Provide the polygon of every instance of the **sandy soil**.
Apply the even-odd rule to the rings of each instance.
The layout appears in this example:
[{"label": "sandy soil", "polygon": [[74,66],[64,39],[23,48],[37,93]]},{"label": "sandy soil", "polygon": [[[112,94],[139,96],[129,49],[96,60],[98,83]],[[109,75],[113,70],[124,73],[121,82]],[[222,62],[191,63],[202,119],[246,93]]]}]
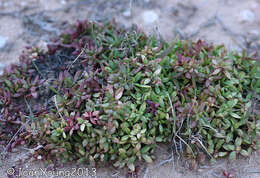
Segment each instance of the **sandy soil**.
[{"label": "sandy soil", "polygon": [[[73,23],[78,19],[105,20],[113,20],[129,28],[133,23],[138,25],[142,30],[148,34],[153,34],[169,41],[173,40],[174,38],[191,39],[195,40],[199,38],[204,39],[216,44],[224,44],[231,50],[241,50],[245,49],[251,52],[260,52],[260,0],[254,0],[159,0],[78,0],[0,0],[0,45],[3,38],[8,40],[2,41],[3,47],[0,46],[0,70],[9,63],[17,62],[20,55],[25,45],[35,45],[44,46],[49,39],[59,34],[69,23]],[[249,159],[241,159],[231,162],[227,160],[218,160],[217,164],[211,165],[206,162],[199,166],[195,166],[195,170],[190,170],[192,164],[187,161],[181,162],[166,161],[171,155],[165,146],[158,149],[158,158],[153,164],[147,165],[141,164],[139,177],[153,178],[210,177],[224,177],[223,172],[225,171],[232,174],[236,177],[247,178],[256,178],[260,177],[260,151],[256,151]],[[30,150],[20,147],[9,153],[5,159],[0,160],[0,177],[9,177],[6,172],[10,168],[29,170],[39,170],[47,167],[51,170],[53,165],[45,165],[43,162],[30,160]],[[89,167],[91,175],[91,168],[97,168],[97,173],[96,177],[125,177],[126,173],[123,169],[119,171],[109,166],[105,165],[102,167]],[[76,166],[73,162],[58,168],[66,170]],[[165,164],[159,165],[164,162]]]}]

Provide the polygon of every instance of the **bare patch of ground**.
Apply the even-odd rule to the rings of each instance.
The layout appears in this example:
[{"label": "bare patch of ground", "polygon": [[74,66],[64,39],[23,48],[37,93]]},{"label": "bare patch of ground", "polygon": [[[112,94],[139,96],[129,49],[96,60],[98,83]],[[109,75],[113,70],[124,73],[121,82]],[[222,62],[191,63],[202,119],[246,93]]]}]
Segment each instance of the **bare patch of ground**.
[{"label": "bare patch of ground", "polygon": [[[1,0],[0,5],[0,36],[7,38],[4,47],[0,48],[0,72],[5,65],[18,61],[18,57],[25,45],[37,45],[44,46],[53,37],[58,35],[69,23],[73,23],[78,19],[105,20],[113,20],[127,27],[136,24],[147,34],[153,34],[160,38],[170,41],[176,38],[195,40],[201,38],[216,44],[224,44],[231,50],[240,50],[245,49],[251,52],[260,52],[260,2],[257,0],[207,0],[162,0],[158,1],[154,0],[115,0],[111,1],[103,0],[32,0]],[[250,158],[246,159],[240,159],[231,162],[227,160],[219,160],[215,165],[210,165],[207,161],[198,166],[188,161],[178,161],[177,157],[171,158],[171,151],[164,147],[158,148],[157,159],[153,164],[148,165],[144,164],[140,164],[140,168],[139,177],[153,178],[166,177],[172,177],[176,178],[187,177],[214,177],[218,178],[225,177],[223,173],[232,174],[236,177],[247,178],[256,178],[260,177],[260,152],[256,150]],[[9,168],[29,170],[39,170],[48,167],[53,171],[53,165],[46,165],[41,161],[35,161],[31,160],[30,152],[27,148],[19,147],[11,153],[7,154],[5,159],[0,159],[0,177],[8,177],[7,172]],[[94,175],[93,170],[91,173],[91,168],[97,168],[97,173],[96,177],[125,177],[127,172],[124,170],[117,170],[108,165],[104,165],[101,167],[89,166],[90,174]],[[70,163],[57,168],[67,170],[77,165]],[[4,149],[0,147],[0,152]]]}]

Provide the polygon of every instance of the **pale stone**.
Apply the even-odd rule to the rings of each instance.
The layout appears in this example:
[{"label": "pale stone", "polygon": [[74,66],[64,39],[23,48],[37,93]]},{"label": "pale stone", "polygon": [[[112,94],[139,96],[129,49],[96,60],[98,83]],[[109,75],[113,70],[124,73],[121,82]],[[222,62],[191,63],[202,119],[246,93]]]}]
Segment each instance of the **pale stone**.
[{"label": "pale stone", "polygon": [[42,158],[41,154],[40,156],[39,154],[37,157],[38,160],[41,160]]},{"label": "pale stone", "polygon": [[123,12],[123,16],[127,17],[131,17],[131,10],[129,9]]},{"label": "pale stone", "polygon": [[62,5],[63,5],[67,4],[66,0],[62,0],[60,1]]},{"label": "pale stone", "polygon": [[147,24],[151,24],[157,21],[159,17],[157,13],[151,10],[143,12],[142,16],[143,18],[144,23]]},{"label": "pale stone", "polygon": [[250,10],[247,9],[240,12],[240,21],[243,22],[253,22],[255,20],[255,16],[254,12],[253,12]]}]

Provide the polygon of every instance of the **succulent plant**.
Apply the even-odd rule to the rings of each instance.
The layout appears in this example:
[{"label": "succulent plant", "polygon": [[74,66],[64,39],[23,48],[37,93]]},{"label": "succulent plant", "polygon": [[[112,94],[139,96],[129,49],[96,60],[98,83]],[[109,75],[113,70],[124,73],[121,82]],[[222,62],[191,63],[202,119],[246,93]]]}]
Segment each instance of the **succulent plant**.
[{"label": "succulent plant", "polygon": [[84,21],[79,22],[48,45],[48,52],[43,52],[38,47],[30,48],[20,57],[20,63],[8,67],[0,78],[0,111],[1,121],[0,138],[13,134],[24,124],[25,128],[14,141],[10,148],[18,144],[38,145],[45,145],[39,154],[45,155],[46,159],[57,159],[62,162],[76,160],[80,163],[85,162],[110,162],[117,167],[128,167],[131,171],[135,170],[136,160],[144,160],[150,164],[155,158],[154,152],[156,143],[178,143],[179,147],[173,144],[176,150],[181,146],[186,148],[186,155],[195,159],[202,151],[212,159],[227,156],[231,159],[235,159],[237,155],[249,156],[259,143],[257,139],[260,129],[259,114],[255,113],[254,103],[260,93],[260,65],[258,61],[253,60],[244,53],[240,54],[227,52],[223,46],[214,46],[200,40],[196,42],[184,41],[176,41],[171,44],[157,40],[152,37],[147,37],[141,32],[135,29],[127,30],[120,28],[115,24]]}]

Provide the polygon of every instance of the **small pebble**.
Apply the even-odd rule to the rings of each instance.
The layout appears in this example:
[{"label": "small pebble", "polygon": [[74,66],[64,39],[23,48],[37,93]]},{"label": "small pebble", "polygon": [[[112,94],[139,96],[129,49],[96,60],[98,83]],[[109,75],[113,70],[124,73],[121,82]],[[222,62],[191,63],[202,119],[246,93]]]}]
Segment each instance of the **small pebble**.
[{"label": "small pebble", "polygon": [[39,154],[37,157],[38,160],[41,160],[42,158],[41,154],[40,156]]},{"label": "small pebble", "polygon": [[143,20],[145,24],[151,24],[157,21],[159,17],[157,13],[151,10],[147,10],[149,11],[146,11],[142,14]]},{"label": "small pebble", "polygon": [[123,16],[127,17],[131,17],[131,10],[129,9],[123,12]]},{"label": "small pebble", "polygon": [[253,12],[250,10],[247,9],[240,12],[240,22],[253,22],[255,20],[255,16],[254,12]]},{"label": "small pebble", "polygon": [[60,1],[62,5],[63,5],[67,4],[66,0],[62,0]]}]

